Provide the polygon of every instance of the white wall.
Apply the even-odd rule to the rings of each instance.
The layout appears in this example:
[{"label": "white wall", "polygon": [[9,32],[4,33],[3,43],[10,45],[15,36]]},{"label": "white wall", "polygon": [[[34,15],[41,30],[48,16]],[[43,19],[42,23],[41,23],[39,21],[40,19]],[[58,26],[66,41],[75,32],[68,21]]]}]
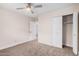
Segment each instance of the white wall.
[{"label": "white wall", "polygon": [[13,46],[20,43],[26,42],[34,39],[30,38],[32,39],[28,38],[30,37],[28,30],[29,30],[28,27],[28,20],[32,19],[31,18],[20,14],[19,13],[8,10],[0,9],[0,49],[3,49],[8,47]]},{"label": "white wall", "polygon": [[41,43],[51,45],[52,44],[51,39],[51,22],[50,18],[47,18],[49,17],[45,15],[41,15],[40,17],[39,15],[38,24],[38,41]]},{"label": "white wall", "polygon": [[71,6],[73,7],[63,8],[65,9],[60,9],[55,11],[51,11],[47,13],[45,13],[39,16],[38,20],[39,19],[38,23],[39,21],[38,28],[39,26],[38,31],[38,41],[41,43],[49,45],[52,45],[51,32],[52,34],[51,29],[51,19],[55,16],[61,16],[71,14],[74,12],[78,12],[79,10],[79,6]]}]

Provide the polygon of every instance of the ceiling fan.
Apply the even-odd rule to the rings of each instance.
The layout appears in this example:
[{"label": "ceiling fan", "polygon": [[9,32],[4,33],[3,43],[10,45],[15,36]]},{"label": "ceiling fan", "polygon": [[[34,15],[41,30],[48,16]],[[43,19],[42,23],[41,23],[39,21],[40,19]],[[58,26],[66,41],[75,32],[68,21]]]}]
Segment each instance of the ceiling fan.
[{"label": "ceiling fan", "polygon": [[42,5],[35,5],[32,3],[26,3],[26,5],[25,6],[20,8],[15,8],[18,10],[26,9],[26,10],[31,12],[33,14],[34,13],[33,8],[42,8]]}]

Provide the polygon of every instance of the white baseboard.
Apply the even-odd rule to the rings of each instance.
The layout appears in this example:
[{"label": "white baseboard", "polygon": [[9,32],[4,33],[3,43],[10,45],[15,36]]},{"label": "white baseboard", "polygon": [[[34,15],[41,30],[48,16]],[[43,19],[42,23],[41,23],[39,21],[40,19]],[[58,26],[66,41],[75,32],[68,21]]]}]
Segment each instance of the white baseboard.
[{"label": "white baseboard", "polygon": [[33,40],[35,39],[29,39],[31,40],[27,40],[21,41],[23,40],[16,42],[12,42],[14,41],[7,43],[9,44],[6,43],[5,45],[1,46],[0,45],[0,50],[4,49],[15,46],[23,43],[28,42]]}]

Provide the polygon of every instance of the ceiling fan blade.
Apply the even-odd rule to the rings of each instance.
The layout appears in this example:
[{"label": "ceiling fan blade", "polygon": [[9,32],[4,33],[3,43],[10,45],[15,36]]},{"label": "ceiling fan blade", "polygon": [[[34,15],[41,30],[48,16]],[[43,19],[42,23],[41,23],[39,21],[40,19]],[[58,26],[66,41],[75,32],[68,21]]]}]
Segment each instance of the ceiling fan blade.
[{"label": "ceiling fan blade", "polygon": [[38,5],[34,6],[34,8],[41,8],[43,6],[41,5]]},{"label": "ceiling fan blade", "polygon": [[15,8],[19,10],[22,9],[26,9],[24,8]]}]

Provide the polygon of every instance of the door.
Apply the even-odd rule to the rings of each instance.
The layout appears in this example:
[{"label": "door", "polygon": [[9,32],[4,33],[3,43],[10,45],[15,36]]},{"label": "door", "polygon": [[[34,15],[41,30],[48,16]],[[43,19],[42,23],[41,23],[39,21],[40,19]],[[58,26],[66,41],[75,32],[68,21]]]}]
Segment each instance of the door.
[{"label": "door", "polygon": [[73,32],[72,36],[73,40],[73,53],[77,55],[78,53],[78,13],[76,12],[74,13],[73,14]]},{"label": "door", "polygon": [[52,42],[53,46],[57,47],[62,48],[62,16],[57,16],[59,17],[54,17],[52,20]]},{"label": "door", "polygon": [[37,24],[38,26],[37,22],[35,22],[31,21],[30,24],[30,28],[31,36],[33,39],[37,39]]}]

